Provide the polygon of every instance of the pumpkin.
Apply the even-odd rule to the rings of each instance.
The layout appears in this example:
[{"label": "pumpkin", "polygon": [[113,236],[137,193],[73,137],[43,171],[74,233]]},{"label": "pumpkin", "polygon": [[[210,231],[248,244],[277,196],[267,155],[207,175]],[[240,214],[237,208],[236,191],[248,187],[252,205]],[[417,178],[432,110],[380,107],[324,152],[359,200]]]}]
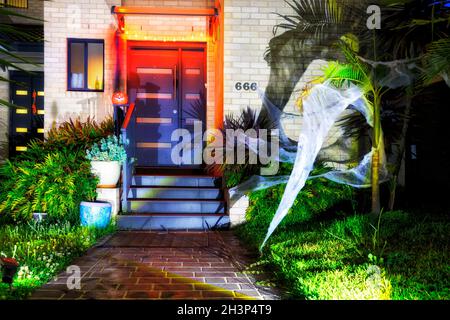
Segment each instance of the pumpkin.
[{"label": "pumpkin", "polygon": [[112,97],[112,103],[115,105],[124,105],[128,103],[128,97],[126,93],[120,92],[115,92]]}]

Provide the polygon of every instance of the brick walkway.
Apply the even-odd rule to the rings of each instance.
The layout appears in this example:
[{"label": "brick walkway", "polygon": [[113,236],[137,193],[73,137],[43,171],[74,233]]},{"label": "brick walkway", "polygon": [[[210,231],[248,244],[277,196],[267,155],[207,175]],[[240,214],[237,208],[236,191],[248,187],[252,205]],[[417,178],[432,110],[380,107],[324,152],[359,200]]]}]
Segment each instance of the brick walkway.
[{"label": "brick walkway", "polygon": [[256,285],[256,279],[245,270],[252,260],[252,255],[242,247],[232,232],[184,233],[128,232],[119,232],[107,241],[93,248],[84,256],[75,260],[72,264],[80,267],[82,275],[80,290],[67,290],[67,275],[64,271],[53,281],[43,286],[32,295],[30,299],[279,299],[272,288],[263,288]]}]

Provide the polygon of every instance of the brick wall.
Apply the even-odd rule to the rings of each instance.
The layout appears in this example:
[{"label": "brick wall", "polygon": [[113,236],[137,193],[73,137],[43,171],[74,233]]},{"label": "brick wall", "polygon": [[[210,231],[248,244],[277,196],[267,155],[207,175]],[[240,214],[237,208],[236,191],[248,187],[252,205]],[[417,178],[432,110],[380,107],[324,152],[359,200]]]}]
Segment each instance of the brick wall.
[{"label": "brick wall", "polygon": [[[46,21],[44,25],[45,41],[45,124],[46,130],[55,123],[60,123],[70,118],[80,116],[84,118],[90,116],[101,121],[105,116],[112,113],[113,109],[110,101],[113,90],[115,56],[114,33],[116,29],[114,18],[111,14],[111,5],[120,5],[120,0],[109,0],[105,1],[95,0],[85,0],[74,3],[70,0],[44,1],[44,16]],[[88,38],[105,40],[105,90],[101,93],[79,92],[67,92],[67,38]]]},{"label": "brick wall", "polygon": [[[256,1],[252,0],[225,0],[225,71],[224,108],[225,113],[236,113],[247,106],[258,109],[262,106],[261,99],[258,92],[236,90],[235,86],[236,82],[242,82],[257,83],[260,92],[264,92],[269,80],[270,68],[264,57],[270,41],[274,37],[273,27],[284,20],[275,14],[294,14],[293,10],[285,1],[271,0]],[[308,67],[297,85],[289,102],[284,110],[291,113],[298,113],[295,103],[305,84],[321,74],[321,68],[327,62],[317,59]],[[298,119],[290,119],[283,122],[287,134],[292,138],[297,139],[301,124]],[[280,30],[277,35],[284,31]]]}]

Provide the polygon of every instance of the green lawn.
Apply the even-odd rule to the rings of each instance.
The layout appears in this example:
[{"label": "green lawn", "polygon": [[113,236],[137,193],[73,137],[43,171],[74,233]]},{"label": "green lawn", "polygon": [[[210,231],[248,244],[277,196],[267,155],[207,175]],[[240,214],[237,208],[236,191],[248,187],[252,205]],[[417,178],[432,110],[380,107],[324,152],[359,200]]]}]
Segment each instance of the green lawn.
[{"label": "green lawn", "polygon": [[[284,289],[287,298],[310,299],[450,299],[450,257],[449,253],[450,219],[448,215],[413,214],[404,212],[387,212],[382,214],[381,219],[368,215],[338,214],[332,209],[325,214],[305,215],[309,211],[303,195],[299,197],[294,208],[269,241],[264,249],[258,265],[264,266],[275,272],[275,283]],[[270,207],[277,206],[278,190],[267,190],[254,193],[251,197],[251,206],[248,212],[249,222],[236,230],[242,239],[256,247],[260,245],[275,211]]]},{"label": "green lawn", "polygon": [[7,285],[0,282],[0,300],[5,299],[21,299],[25,298],[35,289],[52,279],[60,272],[66,268],[74,258],[81,255],[98,241],[102,237],[114,231],[113,227],[102,230],[77,226],[72,226],[68,223],[49,225],[33,223],[17,225],[16,226],[8,225],[4,225],[0,226],[0,252],[1,256],[15,257],[20,264],[20,269],[13,283],[13,288],[12,292]]}]

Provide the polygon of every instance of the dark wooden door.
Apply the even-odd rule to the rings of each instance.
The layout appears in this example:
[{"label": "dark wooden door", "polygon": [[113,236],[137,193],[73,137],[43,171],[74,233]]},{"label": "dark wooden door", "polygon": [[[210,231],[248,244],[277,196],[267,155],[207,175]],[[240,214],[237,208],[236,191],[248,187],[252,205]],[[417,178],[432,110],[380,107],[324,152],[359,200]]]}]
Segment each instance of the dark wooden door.
[{"label": "dark wooden door", "polygon": [[9,142],[9,156],[13,157],[18,154],[27,150],[28,143],[33,139],[43,139],[44,133],[44,78],[42,72],[27,73],[18,71],[10,71],[10,78],[12,81],[10,85],[10,102],[16,106],[10,110]]},{"label": "dark wooden door", "polygon": [[[179,142],[171,142],[173,130],[183,128],[193,132],[193,119],[198,119],[204,123],[206,111],[205,74],[205,51],[204,46],[196,47],[165,46],[157,47],[136,43],[129,46],[128,57],[128,93],[131,101],[135,101],[136,122],[129,125],[134,125],[137,165],[147,167],[172,167],[179,166],[179,163],[174,163],[171,156],[173,147]],[[191,166],[193,163],[184,163],[183,166]]]}]

